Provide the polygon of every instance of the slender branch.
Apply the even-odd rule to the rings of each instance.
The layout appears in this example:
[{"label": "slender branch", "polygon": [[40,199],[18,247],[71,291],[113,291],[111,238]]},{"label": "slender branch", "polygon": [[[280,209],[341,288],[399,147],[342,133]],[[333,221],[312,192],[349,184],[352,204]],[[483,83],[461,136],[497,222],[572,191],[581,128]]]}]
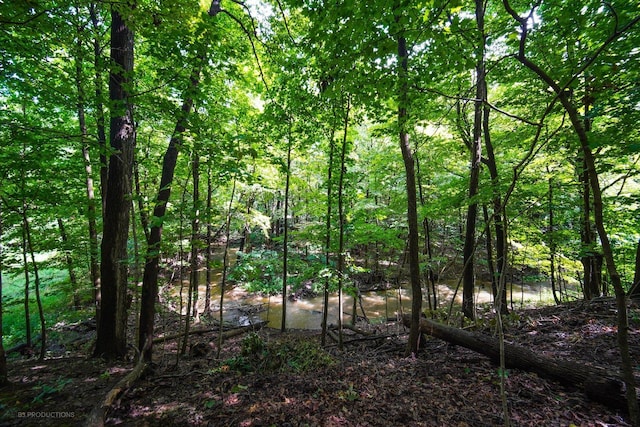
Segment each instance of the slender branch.
[{"label": "slender branch", "polygon": [[285,15],[284,10],[280,1],[281,0],[276,0],[279,9],[282,16],[285,27],[290,40],[294,46],[298,46],[291,34],[287,19]]},{"label": "slender branch", "polygon": [[222,12],[224,13],[237,23],[242,29],[247,36],[249,40],[252,47],[252,51],[258,67],[261,79],[267,91],[269,91],[269,85],[267,84],[263,69],[261,65],[260,60],[258,56],[257,51],[252,35],[248,30],[244,24],[235,16],[226,10],[223,9]]},{"label": "slender branch", "polygon": [[0,21],[0,25],[24,25],[36,19],[49,11],[50,10],[46,9],[42,11],[23,21],[1,20]]},{"label": "slender branch", "polygon": [[[443,92],[436,89],[427,88],[423,88],[414,86],[417,91],[425,93],[434,93],[445,98],[459,101],[474,102],[478,101],[474,98],[447,94]],[[497,112],[511,118],[515,119],[533,126],[541,126],[541,122],[535,122],[512,113],[510,113],[500,108],[485,100],[485,104]]]}]

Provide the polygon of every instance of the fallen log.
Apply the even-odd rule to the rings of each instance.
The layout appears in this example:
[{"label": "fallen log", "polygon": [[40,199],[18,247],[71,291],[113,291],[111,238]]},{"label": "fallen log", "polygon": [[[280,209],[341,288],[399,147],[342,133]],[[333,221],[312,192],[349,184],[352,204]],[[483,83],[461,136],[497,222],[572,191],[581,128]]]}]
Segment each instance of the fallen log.
[{"label": "fallen log", "polygon": [[[223,332],[223,338],[229,338],[238,335],[242,334],[249,331],[261,329],[267,322],[263,321],[252,325],[239,327],[232,329]],[[153,340],[153,344],[156,344],[184,337],[184,332],[166,336],[158,337]],[[189,335],[199,335],[212,332],[218,332],[220,328],[216,327],[214,328],[200,329],[196,329],[189,331]]]},{"label": "fallen log", "polygon": [[[572,386],[584,391],[591,400],[601,403],[611,408],[627,410],[627,404],[623,379],[618,373],[601,367],[581,363],[574,360],[560,360],[556,358],[536,353],[521,346],[504,342],[505,365],[510,368],[515,368],[536,373],[543,377],[555,380],[565,385]],[[493,362],[498,363],[500,359],[500,347],[498,339],[479,333],[475,333],[448,326],[426,319],[420,319],[420,331],[453,344],[467,348],[489,357]],[[410,315],[403,315],[403,322],[406,327],[410,326]]]}]

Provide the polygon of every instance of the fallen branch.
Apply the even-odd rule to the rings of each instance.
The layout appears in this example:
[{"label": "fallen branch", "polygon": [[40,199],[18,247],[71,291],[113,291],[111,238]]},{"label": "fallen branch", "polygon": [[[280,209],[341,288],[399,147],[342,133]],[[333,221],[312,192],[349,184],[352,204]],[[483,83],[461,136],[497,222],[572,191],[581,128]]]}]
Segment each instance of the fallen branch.
[{"label": "fallen branch", "polygon": [[[138,362],[132,371],[122,379],[107,393],[106,397],[95,406],[87,418],[84,426],[91,427],[100,427],[104,426],[104,421],[107,410],[111,407],[120,394],[129,388],[140,378],[147,368],[147,364],[141,355]],[[246,332],[259,329],[267,323],[261,322],[253,325],[238,328],[227,331],[223,333],[223,338],[228,338],[240,335]],[[183,337],[184,333],[153,339],[154,343]],[[203,329],[191,331],[189,335],[194,334],[200,334],[213,331],[217,331],[217,329]]]},{"label": "fallen branch", "polygon": [[[261,329],[267,322],[263,321],[252,325],[239,327],[223,332],[223,338],[229,338],[238,335],[242,334],[248,331]],[[184,337],[184,332],[175,334],[156,338],[153,340],[153,344],[161,343],[167,341],[182,338]],[[214,332],[218,332],[220,328],[216,327],[215,328],[197,329],[189,331],[188,335],[199,335]]]},{"label": "fallen branch", "polygon": [[104,426],[104,421],[107,410],[112,406],[114,402],[121,393],[129,388],[139,379],[146,369],[147,367],[143,357],[140,357],[138,362],[132,371],[123,378],[107,393],[106,397],[95,406],[89,415],[85,423],[85,426],[90,427],[100,427]]},{"label": "fallen branch", "polygon": [[[539,354],[518,345],[504,343],[506,366],[536,373],[544,377],[556,380],[563,384],[576,387],[584,391],[589,398],[612,408],[627,410],[627,405],[623,381],[619,374],[601,367],[584,364],[576,361],[562,360]],[[474,333],[437,323],[428,319],[420,319],[420,331],[453,344],[459,345],[480,353],[488,357],[494,362],[498,362],[500,355],[498,339],[479,333]],[[405,315],[402,320],[406,327],[410,324],[410,315]]]},{"label": "fallen branch", "polygon": [[[356,327],[352,325],[347,324],[343,324],[342,327],[343,329],[347,329],[364,336],[370,336],[374,334],[374,333],[369,331],[365,331]],[[339,330],[338,326],[334,325],[330,325],[330,329],[333,330]]]}]

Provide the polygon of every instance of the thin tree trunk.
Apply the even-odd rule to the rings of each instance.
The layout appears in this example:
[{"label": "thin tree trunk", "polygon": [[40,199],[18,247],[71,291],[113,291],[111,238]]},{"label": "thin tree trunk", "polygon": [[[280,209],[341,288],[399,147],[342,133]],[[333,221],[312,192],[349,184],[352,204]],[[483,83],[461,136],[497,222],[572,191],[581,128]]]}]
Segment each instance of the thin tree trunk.
[{"label": "thin tree trunk", "polygon": [[153,345],[144,346],[146,342],[152,342],[154,330],[155,304],[158,296],[158,271],[161,247],[163,221],[170,196],[173,179],[179,151],[182,145],[182,140],[193,104],[192,92],[198,87],[200,76],[200,67],[205,57],[201,57],[201,64],[192,72],[190,87],[187,92],[171,138],[163,159],[162,175],[153,213],[154,220],[150,230],[143,279],[140,318],[140,328],[138,338],[138,347],[147,349],[144,356],[147,361],[151,361]]},{"label": "thin tree trunk", "polygon": [[475,288],[475,249],[476,223],[478,208],[478,203],[474,200],[478,193],[480,171],[482,151],[483,113],[483,106],[486,99],[486,89],[484,55],[484,44],[479,46],[478,59],[476,66],[476,94],[474,104],[473,138],[471,142],[469,190],[468,195],[469,204],[467,211],[463,255],[463,301],[462,306],[464,315],[471,319],[475,318],[474,292]]},{"label": "thin tree trunk", "polygon": [[8,383],[8,372],[6,360],[6,355],[3,343],[3,324],[2,320],[3,316],[3,274],[3,251],[2,240],[3,232],[2,209],[2,202],[0,199],[0,388]]},{"label": "thin tree trunk", "polygon": [[31,235],[30,227],[27,215],[26,206],[23,204],[22,215],[22,219],[26,237],[26,241],[30,255],[34,273],[35,288],[34,287],[41,329],[41,342],[39,360],[44,360],[46,349],[46,326],[43,308],[40,293],[40,279],[38,266],[35,259],[35,252]]},{"label": "thin tree trunk", "polygon": [[483,202],[482,207],[483,212],[483,216],[485,223],[485,237],[487,257],[487,268],[490,276],[490,280],[492,292],[495,302],[498,291],[498,284],[495,267],[493,255],[493,249],[491,227],[491,218],[490,218],[487,206]]},{"label": "thin tree trunk", "polygon": [[[491,179],[493,194],[493,220],[495,233],[496,249],[496,271],[495,278],[492,278],[492,283],[497,285],[493,291],[494,300],[499,302],[500,311],[504,314],[508,313],[506,282],[504,279],[504,271],[507,264],[507,248],[506,207],[502,202],[500,191],[498,169],[489,127],[490,109],[486,103],[483,106],[483,130],[487,155],[487,163]],[[486,81],[484,81],[484,93],[487,97]]]},{"label": "thin tree trunk", "polygon": [[135,124],[133,120],[133,107],[129,100],[130,95],[133,64],[134,36],[116,7],[112,5],[111,48],[112,68],[109,81],[110,100],[113,104],[111,112],[110,137],[113,152],[109,160],[108,185],[103,216],[103,237],[101,251],[101,300],[100,317],[97,327],[97,337],[94,356],[110,359],[123,358],[126,353],[127,295],[128,274],[127,261],[127,243],[129,230],[131,179],[135,142]]},{"label": "thin tree trunk", "polygon": [[204,312],[207,316],[210,311],[211,290],[212,270],[211,272],[212,254],[212,242],[213,228],[211,223],[212,201],[212,188],[211,165],[211,161],[207,161],[207,198],[206,202],[207,234],[206,241],[207,245],[206,254],[206,284],[205,293]]},{"label": "thin tree trunk", "polygon": [[410,332],[406,350],[406,354],[418,354],[420,333],[419,324],[422,308],[422,293],[419,262],[419,235],[417,209],[417,195],[414,160],[413,154],[409,140],[408,129],[408,108],[409,104],[408,89],[408,51],[404,28],[400,27],[401,15],[401,4],[396,0],[393,11],[395,24],[399,26],[397,40],[398,72],[399,89],[398,94],[398,133],[400,146],[404,163],[407,201],[408,243],[407,247],[408,252],[412,298],[412,307]]},{"label": "thin tree trunk", "polygon": [[31,324],[30,315],[29,292],[30,281],[28,264],[27,257],[27,242],[26,231],[23,225],[22,234],[22,251],[23,269],[25,281],[24,290],[24,303],[25,325],[25,334],[26,344],[27,348],[31,348],[32,344]]},{"label": "thin tree trunk", "polygon": [[629,292],[629,297],[635,300],[640,300],[640,241],[637,242],[636,249],[635,259],[634,278],[633,283]]},{"label": "thin tree trunk", "polygon": [[[332,178],[335,147],[334,139],[335,133],[335,128],[332,126],[329,142],[329,160],[327,172],[327,207],[325,227],[325,268],[329,267],[331,248],[331,237],[332,209],[333,203],[332,199],[333,177]],[[321,342],[322,346],[326,345],[326,340],[328,321],[329,289],[330,277],[327,275],[324,280],[323,295],[322,333],[321,338]]]},{"label": "thin tree trunk", "polygon": [[218,338],[217,358],[219,358],[221,353],[224,336],[222,332],[224,318],[224,314],[223,310],[224,306],[224,296],[226,284],[228,265],[228,255],[230,244],[230,228],[233,204],[236,188],[236,179],[234,179],[231,195],[228,206],[225,224],[225,245],[223,257],[223,268],[220,286],[220,300],[219,323],[221,332]]},{"label": "thin tree trunk", "polygon": [[281,332],[286,332],[287,299],[288,264],[288,231],[289,225],[288,221],[289,207],[289,197],[291,168],[291,157],[292,145],[291,122],[289,125],[287,147],[286,174],[283,222],[284,226],[283,235],[283,260],[282,293],[282,307]]},{"label": "thin tree trunk", "polygon": [[346,105],[343,126],[343,134],[340,161],[340,171],[338,185],[338,193],[337,197],[338,207],[338,222],[339,226],[338,247],[338,263],[337,267],[338,281],[338,346],[342,351],[343,345],[343,290],[345,265],[344,240],[345,219],[344,198],[344,184],[346,172],[346,165],[347,141],[350,110],[350,95],[347,95]]},{"label": "thin tree trunk", "polygon": [[70,283],[73,295],[73,301],[74,309],[76,310],[80,309],[80,297],[78,284],[77,279],[74,268],[69,246],[68,237],[64,225],[62,218],[57,218],[57,222],[61,238],[63,251],[64,251],[65,259],[69,276]]},{"label": "thin tree trunk", "polygon": [[[83,79],[82,68],[84,59],[82,53],[82,49],[84,26],[78,23],[77,28],[77,33],[75,61],[75,75],[77,95],[77,111],[80,134],[80,142],[84,164],[85,174],[85,182],[87,198],[87,216],[89,239],[90,276],[93,292],[94,305],[95,303],[100,286],[100,267],[98,259],[99,254],[96,206],[93,176],[88,139],[85,109],[86,99],[84,88],[82,83]],[[78,293],[77,286],[72,275],[71,265],[68,261],[70,277],[74,291],[74,306],[79,309]],[[80,17],[80,11],[76,8],[76,12]],[[59,228],[62,224],[61,219],[59,219]],[[63,234],[63,228],[59,229]],[[101,132],[104,134],[104,127]]]},{"label": "thin tree trunk", "polygon": [[198,312],[197,307],[197,300],[199,285],[198,281],[199,277],[198,270],[199,236],[199,156],[194,151],[192,161],[193,192],[192,209],[190,267],[189,293],[185,321],[185,336],[182,344],[181,353],[183,356],[186,352],[190,325],[192,315],[195,321]]},{"label": "thin tree trunk", "polygon": [[[423,219],[422,224],[425,236],[424,239],[424,243],[423,254],[427,254],[427,281],[428,279],[427,294],[428,304],[430,310],[435,310],[437,307],[437,293],[435,281],[435,274],[433,268],[433,260],[431,242],[431,233],[429,219],[425,216]],[[417,181],[420,203],[423,208],[426,202],[423,192],[420,164],[418,156],[416,156],[415,159]],[[431,293],[433,296],[433,302],[431,298]],[[417,150],[417,143],[416,145],[416,152]]]},{"label": "thin tree trunk", "polygon": [[[133,295],[132,295],[134,310],[134,318],[139,319],[140,303],[141,297],[139,288],[141,284],[141,266],[138,233],[136,223],[137,223],[134,219],[131,223],[131,234],[133,242],[133,256],[132,279],[132,283],[134,284]],[[135,217],[135,206],[133,200],[131,202],[131,207],[132,217]],[[136,328],[135,335],[138,331]]]},{"label": "thin tree trunk", "polygon": [[[554,236],[555,227],[554,220],[553,197],[553,178],[549,176],[548,195],[548,222],[547,235],[548,237],[547,242],[549,247],[550,257],[550,281],[553,297],[556,304],[560,304],[561,302],[557,292],[555,260],[556,256],[556,244]],[[551,173],[548,167],[547,168],[547,173]]]},{"label": "thin tree trunk", "polygon": [[103,210],[106,199],[108,176],[108,164],[106,140],[106,130],[103,97],[103,67],[101,40],[98,36],[102,30],[99,25],[99,21],[97,11],[97,4],[93,2],[90,5],[90,14],[94,35],[93,40],[95,77],[94,75],[95,97],[95,112],[96,116],[98,145],[100,150],[100,177],[101,195]]},{"label": "thin tree trunk", "polygon": [[138,202],[138,208],[140,221],[143,231],[145,237],[145,241],[148,242],[150,238],[149,223],[149,217],[146,209],[144,205],[144,198],[142,194],[142,189],[140,183],[139,171],[138,162],[134,162],[133,171],[135,190],[136,198]]}]

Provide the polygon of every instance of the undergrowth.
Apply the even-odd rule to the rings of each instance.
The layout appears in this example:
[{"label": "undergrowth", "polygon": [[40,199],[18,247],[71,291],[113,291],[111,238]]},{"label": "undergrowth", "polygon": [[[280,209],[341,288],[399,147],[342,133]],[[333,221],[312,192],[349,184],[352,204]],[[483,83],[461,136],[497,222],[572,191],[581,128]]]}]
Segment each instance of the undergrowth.
[{"label": "undergrowth", "polygon": [[225,360],[213,371],[236,371],[241,373],[252,372],[305,372],[333,365],[334,360],[318,343],[293,337],[284,337],[267,342],[259,333],[252,333],[243,338],[240,355]]}]

